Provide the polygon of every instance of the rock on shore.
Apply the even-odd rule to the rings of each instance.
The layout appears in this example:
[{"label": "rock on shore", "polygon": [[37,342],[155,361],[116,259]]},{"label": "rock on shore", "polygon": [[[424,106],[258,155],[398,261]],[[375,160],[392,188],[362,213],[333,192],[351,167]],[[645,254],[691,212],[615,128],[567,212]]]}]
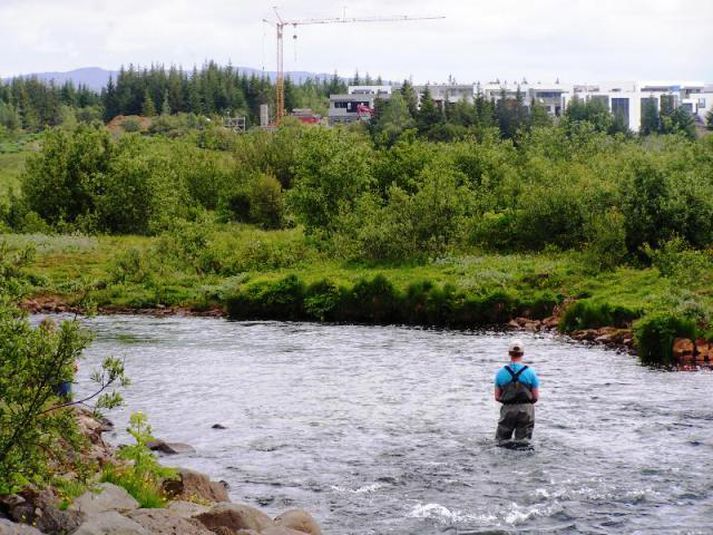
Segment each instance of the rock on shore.
[{"label": "rock on shore", "polygon": [[[178,478],[164,482],[164,491],[172,500],[165,509],[139,509],[139,503],[122,488],[109,483],[97,484],[80,496],[65,510],[61,510],[59,498],[52,489],[35,490],[30,487],[15,495],[0,497],[0,535],[70,534],[75,535],[256,535],[321,535],[321,528],[309,513],[299,510],[285,511],[274,519],[258,509],[247,504],[231,503],[225,483],[212,481],[206,474],[179,467]],[[88,455],[102,465],[114,460],[112,448],[105,443],[100,434],[109,428],[108,422],[96,420],[87,410],[77,409],[77,417],[81,431],[89,439],[91,446]]]}]

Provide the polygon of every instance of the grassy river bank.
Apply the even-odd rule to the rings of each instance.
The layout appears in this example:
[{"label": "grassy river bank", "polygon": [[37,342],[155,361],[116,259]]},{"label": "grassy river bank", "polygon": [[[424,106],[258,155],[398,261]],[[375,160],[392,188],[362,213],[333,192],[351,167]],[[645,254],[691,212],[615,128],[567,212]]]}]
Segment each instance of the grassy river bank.
[{"label": "grassy river bank", "polygon": [[300,230],[265,231],[246,225],[216,225],[201,233],[201,254],[190,255],[184,244],[197,228],[184,229],[160,237],[7,235],[2,238],[12,251],[29,247],[35,252],[25,269],[31,284],[27,302],[30,308],[62,310],[64,305],[81,309],[98,308],[104,312],[128,312],[148,309],[158,313],[176,311],[223,314],[236,319],[279,319],[341,322],[410,324],[459,328],[502,326],[517,317],[541,320],[557,314],[556,328],[565,333],[603,327],[634,328],[636,346],[646,361],[670,363],[672,338],[684,335],[710,337],[710,333],[681,317],[693,311],[706,316],[713,308],[710,272],[700,272],[697,280],[673,272],[667,276],[657,267],[642,268],[622,267],[606,272],[592,270],[586,254],[574,251],[533,254],[464,254],[413,265],[370,265],[336,261],[314,249]]}]

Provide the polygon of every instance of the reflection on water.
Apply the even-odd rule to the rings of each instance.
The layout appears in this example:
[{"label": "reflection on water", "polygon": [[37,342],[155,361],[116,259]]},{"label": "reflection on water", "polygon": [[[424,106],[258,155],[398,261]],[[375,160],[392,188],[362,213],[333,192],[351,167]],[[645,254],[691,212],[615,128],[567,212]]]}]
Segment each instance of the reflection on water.
[{"label": "reflection on water", "polygon": [[[335,326],[270,322],[235,323],[217,319],[124,317],[92,318],[97,338],[80,370],[83,386],[92,365],[108,354],[123,356],[133,384],[125,393],[128,408],[112,413],[119,429],[125,428],[130,409],[147,411],[157,437],[192,444],[198,453],[166,459],[170,463],[195,468],[230,483],[232,499],[264,507],[269,514],[295,507],[311,510],[329,534],[427,533],[712,533],[713,513],[713,373],[668,373],[641,367],[629,356],[569,343],[547,336],[521,336],[542,381],[533,452],[507,451],[492,445],[498,407],[492,400],[491,379],[504,360],[508,336],[500,333],[452,332],[393,327]],[[210,429],[215,422],[227,426],[225,430]],[[121,431],[113,440],[129,440]]]}]

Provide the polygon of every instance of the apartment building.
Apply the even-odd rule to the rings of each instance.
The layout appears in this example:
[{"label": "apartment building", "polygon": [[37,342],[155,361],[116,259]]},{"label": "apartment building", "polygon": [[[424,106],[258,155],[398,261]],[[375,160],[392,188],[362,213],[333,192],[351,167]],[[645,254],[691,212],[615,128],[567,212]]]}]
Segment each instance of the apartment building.
[{"label": "apartment building", "polygon": [[374,108],[374,104],[377,99],[387,100],[391,97],[392,86],[382,85],[378,86],[349,86],[346,94],[330,95],[330,101],[328,115],[329,124],[338,124],[370,120]]},{"label": "apartment building", "polygon": [[[665,106],[676,108],[682,107],[689,111],[697,121],[704,122],[706,115],[713,107],[713,85],[698,81],[628,81],[595,83],[589,84],[531,83],[524,80],[520,82],[495,81],[484,84],[434,84],[413,86],[420,99],[427,86],[434,101],[442,105],[464,100],[472,103],[479,93],[489,100],[497,101],[502,98],[515,98],[519,95],[525,105],[530,106],[533,101],[543,106],[553,116],[560,116],[574,98],[586,101],[597,100],[606,105],[610,112],[622,118],[632,131],[637,131],[641,128],[642,112],[647,102],[653,102],[659,111]],[[388,99],[393,91],[399,90],[398,86],[350,86],[347,95],[330,95],[329,122],[333,124],[370,119],[376,98]]]}]

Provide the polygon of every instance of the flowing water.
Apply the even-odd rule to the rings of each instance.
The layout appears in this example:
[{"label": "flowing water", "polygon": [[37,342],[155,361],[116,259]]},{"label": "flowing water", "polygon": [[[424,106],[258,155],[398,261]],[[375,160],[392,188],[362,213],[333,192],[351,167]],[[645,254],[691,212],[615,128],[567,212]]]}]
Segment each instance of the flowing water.
[{"label": "flowing water", "polygon": [[[272,515],[296,506],[312,512],[328,534],[530,533],[713,533],[713,372],[663,372],[640,366],[631,356],[569,342],[552,336],[523,335],[528,361],[538,370],[542,383],[532,452],[495,448],[493,438],[498,409],[492,398],[491,380],[504,357],[510,335],[493,332],[457,332],[395,327],[345,326],[268,322],[232,322],[216,319],[113,316],[87,320],[98,335],[80,369],[80,390],[86,390],[88,370],[107,354],[124,357],[133,383],[125,392],[127,407],[111,413],[118,430],[112,441],[129,441],[124,431],[130,411],[145,410],[158,438],[192,444],[197,453],[164,458],[165,463],[193,468],[230,483],[232,500],[256,505]],[[210,429],[215,422],[228,427],[224,430]]]}]

